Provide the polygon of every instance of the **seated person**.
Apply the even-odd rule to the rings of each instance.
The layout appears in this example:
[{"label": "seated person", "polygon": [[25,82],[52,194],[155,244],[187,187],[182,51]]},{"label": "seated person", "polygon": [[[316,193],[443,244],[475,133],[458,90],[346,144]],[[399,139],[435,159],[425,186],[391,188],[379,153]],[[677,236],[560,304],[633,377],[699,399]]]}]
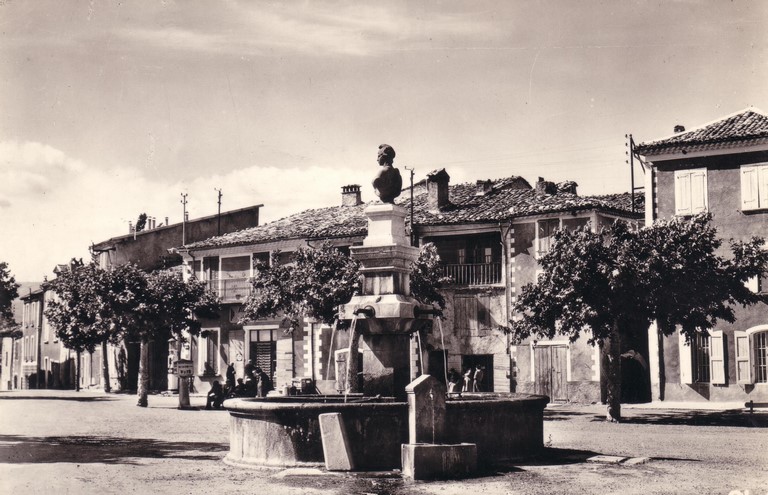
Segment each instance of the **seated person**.
[{"label": "seated person", "polygon": [[221,408],[224,398],[224,392],[222,387],[218,380],[215,380],[212,384],[211,390],[209,392],[207,396],[206,406],[205,408],[209,411],[212,407],[216,409]]},{"label": "seated person", "polygon": [[237,385],[232,389],[231,396],[236,397],[241,397],[246,395],[247,391],[247,389],[243,379],[238,377],[237,381]]}]

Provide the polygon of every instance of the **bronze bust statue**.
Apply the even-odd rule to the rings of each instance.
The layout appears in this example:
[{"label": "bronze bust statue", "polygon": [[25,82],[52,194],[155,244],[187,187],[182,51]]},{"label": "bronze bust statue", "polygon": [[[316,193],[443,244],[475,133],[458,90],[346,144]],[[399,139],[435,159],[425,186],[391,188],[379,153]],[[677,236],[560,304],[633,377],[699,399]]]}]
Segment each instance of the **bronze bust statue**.
[{"label": "bronze bust statue", "polygon": [[392,164],[395,157],[395,151],[390,145],[382,144],[378,150],[378,162],[381,167],[373,182],[373,186],[377,195],[382,202],[394,204],[394,199],[400,195],[402,188],[402,178],[398,169],[394,168]]}]

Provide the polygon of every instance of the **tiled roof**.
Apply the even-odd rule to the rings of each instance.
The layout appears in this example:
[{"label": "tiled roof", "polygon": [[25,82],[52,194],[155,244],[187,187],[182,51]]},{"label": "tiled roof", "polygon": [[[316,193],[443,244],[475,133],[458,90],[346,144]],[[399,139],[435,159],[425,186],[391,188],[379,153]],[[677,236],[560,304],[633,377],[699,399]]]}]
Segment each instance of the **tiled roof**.
[{"label": "tiled roof", "polygon": [[643,155],[665,154],[685,151],[689,152],[716,149],[733,146],[757,139],[763,140],[768,137],[768,116],[755,109],[751,108],[719,120],[688,131],[684,131],[667,138],[643,143],[636,146],[636,151]]},{"label": "tiled roof", "polygon": [[[492,191],[482,196],[476,196],[477,184],[473,183],[450,185],[450,205],[439,212],[429,212],[427,206],[427,195],[423,187],[415,189],[414,204],[414,220],[417,225],[443,225],[496,222],[516,217],[559,212],[595,209],[627,215],[631,215],[631,195],[627,193],[598,196],[579,196],[565,192],[549,195],[537,195],[527,182],[516,176],[491,181]],[[187,245],[191,249],[204,249],[254,244],[283,240],[300,239],[324,239],[344,237],[364,236],[367,232],[367,221],[364,214],[365,204],[355,206],[339,206],[307,210],[270,223]],[[635,215],[640,219],[644,209],[644,198],[641,193],[635,197]],[[396,203],[410,209],[409,191],[405,190]]]}]

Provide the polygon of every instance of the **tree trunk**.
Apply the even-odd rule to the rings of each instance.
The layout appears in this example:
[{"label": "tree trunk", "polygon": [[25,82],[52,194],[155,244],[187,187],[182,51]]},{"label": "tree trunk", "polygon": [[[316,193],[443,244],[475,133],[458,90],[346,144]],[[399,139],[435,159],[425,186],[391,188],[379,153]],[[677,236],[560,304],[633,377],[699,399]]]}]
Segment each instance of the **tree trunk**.
[{"label": "tree trunk", "polygon": [[350,338],[347,361],[346,374],[345,393],[353,393],[360,392],[358,385],[358,373],[359,339],[360,335],[353,324],[350,328]]},{"label": "tree trunk", "polygon": [[106,393],[110,393],[111,389],[109,369],[108,350],[107,341],[102,342],[102,369],[104,384],[104,390]]},{"label": "tree trunk", "polygon": [[140,346],[139,378],[138,395],[138,399],[137,406],[144,407],[148,406],[149,371],[149,343],[146,339],[141,339]]},{"label": "tree trunk", "polygon": [[75,386],[75,390],[79,392],[80,391],[81,369],[81,351],[77,350],[79,351],[76,351],[76,369]]},{"label": "tree trunk", "polygon": [[612,422],[619,422],[621,419],[621,354],[620,335],[618,329],[618,323],[614,322],[610,337],[604,341],[604,349],[606,360],[606,393],[607,415],[606,419]]}]

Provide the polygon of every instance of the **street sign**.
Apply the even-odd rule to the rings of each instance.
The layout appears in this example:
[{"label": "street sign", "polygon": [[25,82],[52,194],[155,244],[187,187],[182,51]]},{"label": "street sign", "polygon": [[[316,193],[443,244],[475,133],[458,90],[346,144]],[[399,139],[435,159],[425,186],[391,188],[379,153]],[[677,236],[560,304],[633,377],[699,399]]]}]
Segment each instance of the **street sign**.
[{"label": "street sign", "polygon": [[180,359],[175,362],[176,374],[180,377],[190,377],[194,375],[193,361]]}]

